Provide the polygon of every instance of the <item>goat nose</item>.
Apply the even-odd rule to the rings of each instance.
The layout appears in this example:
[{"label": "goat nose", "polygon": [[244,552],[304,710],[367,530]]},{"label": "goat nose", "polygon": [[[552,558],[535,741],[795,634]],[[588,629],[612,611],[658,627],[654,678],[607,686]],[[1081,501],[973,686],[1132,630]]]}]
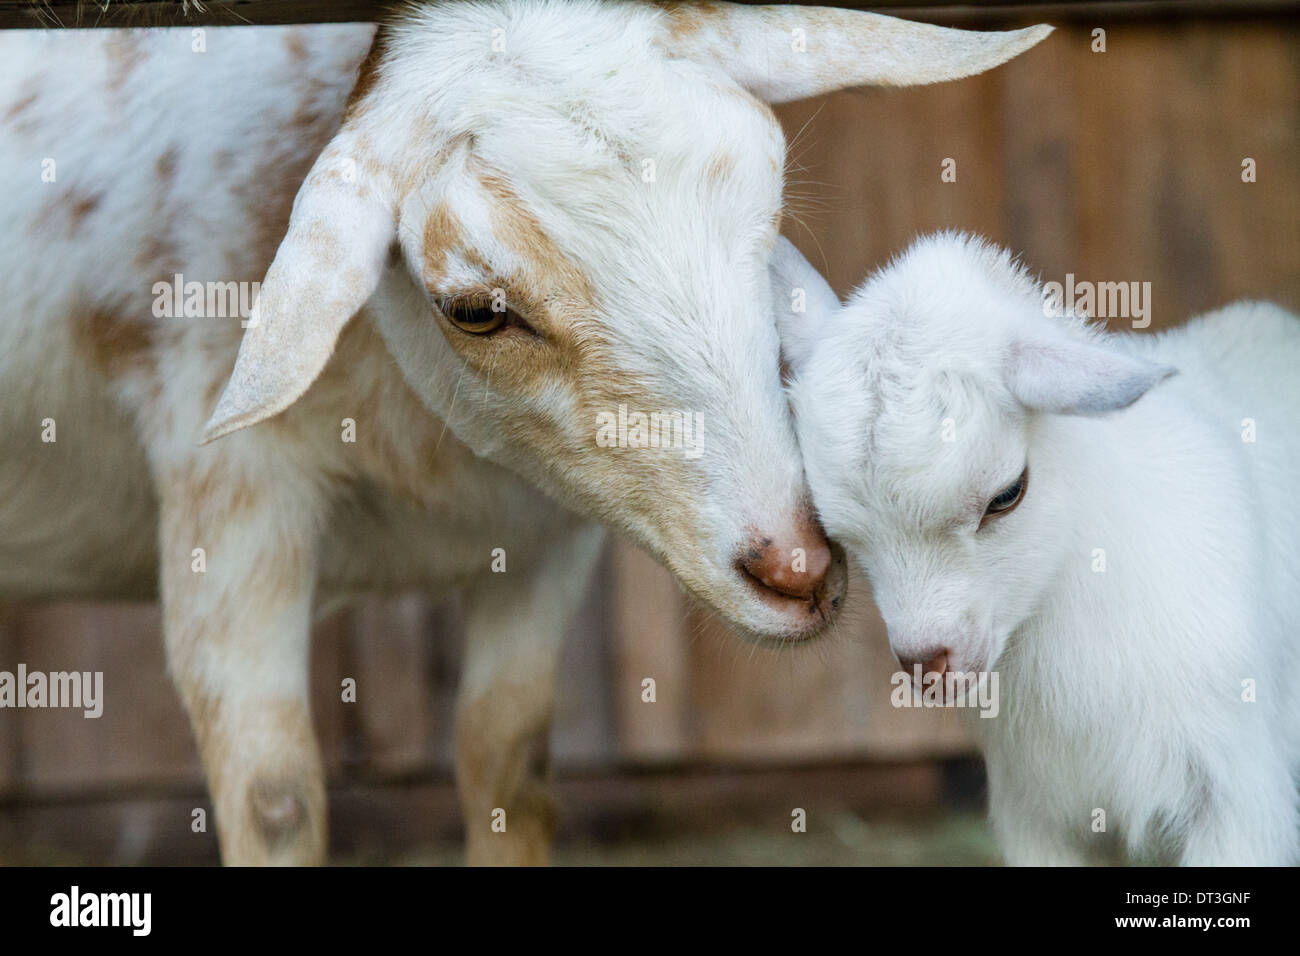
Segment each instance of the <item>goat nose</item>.
[{"label": "goat nose", "polygon": [[822,591],[832,560],[830,545],[819,525],[807,520],[789,534],[778,537],[756,536],[744,551],[739,563],[744,572],[768,589],[792,598],[811,600]]},{"label": "goat nose", "polygon": [[904,671],[910,675],[914,673],[917,665],[921,665],[921,672],[923,677],[933,674],[941,675],[947,670],[949,652],[947,647],[935,650],[927,650],[905,655],[901,654],[898,655],[900,663]]}]

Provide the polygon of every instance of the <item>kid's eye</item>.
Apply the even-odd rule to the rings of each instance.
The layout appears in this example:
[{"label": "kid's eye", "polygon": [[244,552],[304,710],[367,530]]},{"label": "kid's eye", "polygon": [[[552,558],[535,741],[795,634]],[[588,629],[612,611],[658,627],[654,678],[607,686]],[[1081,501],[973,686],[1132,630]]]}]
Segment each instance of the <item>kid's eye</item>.
[{"label": "kid's eye", "polygon": [[980,524],[981,529],[990,519],[1009,513],[1015,509],[1023,499],[1027,485],[1028,469],[1026,465],[1019,477],[1014,482],[1003,489],[989,501]]}]

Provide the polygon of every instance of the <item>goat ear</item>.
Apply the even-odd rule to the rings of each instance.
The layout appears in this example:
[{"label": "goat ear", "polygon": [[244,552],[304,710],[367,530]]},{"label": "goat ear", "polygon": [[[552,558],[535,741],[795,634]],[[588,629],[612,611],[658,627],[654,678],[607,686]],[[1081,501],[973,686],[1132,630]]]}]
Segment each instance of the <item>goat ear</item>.
[{"label": "goat ear", "polygon": [[1100,345],[1070,341],[1048,341],[1030,340],[1013,343],[1005,369],[1005,379],[1012,394],[1027,408],[1039,411],[1066,414],[1104,413],[1129,407],[1154,386],[1176,372],[1176,368],[1113,352]]},{"label": "goat ear", "polygon": [[235,367],[201,439],[202,444],[273,416],[297,401],[323,370],[345,325],[375,291],[385,265],[388,251],[396,237],[395,210],[384,184],[361,172],[353,155],[354,133],[345,125],[318,158],[296,196],[288,229],[263,282],[240,346]]},{"label": "goat ear", "polygon": [[1003,63],[1038,43],[1054,28],[1042,24],[1014,31],[982,32],[952,29],[858,11],[789,5],[755,6],[732,4],[675,4],[668,10],[669,45],[690,58],[718,64],[742,86],[769,103],[782,103],[853,86],[874,85],[900,86],[926,84],[975,75]]},{"label": "goat ear", "polygon": [[802,367],[815,342],[824,337],[826,330],[823,323],[841,310],[841,302],[824,278],[788,239],[779,235],[769,263],[769,275],[773,300],[774,317],[781,337],[782,354],[795,369]]}]

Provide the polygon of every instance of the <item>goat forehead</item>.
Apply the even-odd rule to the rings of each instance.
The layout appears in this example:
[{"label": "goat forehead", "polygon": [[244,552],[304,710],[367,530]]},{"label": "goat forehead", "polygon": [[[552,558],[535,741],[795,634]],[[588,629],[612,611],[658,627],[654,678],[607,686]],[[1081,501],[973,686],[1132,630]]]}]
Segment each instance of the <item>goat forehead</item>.
[{"label": "goat forehead", "polygon": [[552,219],[566,214],[574,226],[622,227],[631,236],[688,230],[718,240],[717,227],[773,218],[779,206],[783,177],[783,138],[778,125],[766,126],[756,108],[731,98],[728,108],[697,116],[687,90],[656,105],[642,104],[633,116],[611,116],[588,111],[588,104],[522,106],[502,115],[496,123],[477,122],[473,135],[473,154],[514,182],[533,204],[552,207]]},{"label": "goat forehead", "polygon": [[386,99],[391,103],[423,103],[431,119],[449,135],[495,136],[508,150],[521,147],[525,155],[545,154],[567,142],[580,154],[599,153],[590,147],[605,144],[615,151],[651,156],[666,144],[683,144],[717,135],[746,134],[756,149],[782,146],[780,128],[769,108],[741,89],[718,68],[677,57],[663,44],[662,11],[643,4],[517,2],[509,4],[438,5],[436,11],[414,8],[407,19],[386,36]]},{"label": "goat forehead", "polygon": [[842,523],[880,529],[893,527],[927,533],[965,527],[987,495],[1014,477],[1023,463],[1024,443],[1021,417],[978,378],[922,363],[895,363],[839,353],[832,360],[841,367],[831,372],[829,361],[813,367],[808,389],[799,395],[798,410],[812,477],[846,514]]}]

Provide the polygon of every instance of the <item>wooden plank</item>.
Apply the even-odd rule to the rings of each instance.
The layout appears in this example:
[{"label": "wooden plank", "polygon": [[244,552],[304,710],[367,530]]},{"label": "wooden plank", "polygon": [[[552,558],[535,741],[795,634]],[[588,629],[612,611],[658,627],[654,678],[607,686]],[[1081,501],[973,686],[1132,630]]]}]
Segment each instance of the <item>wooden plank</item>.
[{"label": "wooden plank", "polygon": [[[612,690],[622,758],[634,762],[651,762],[681,758],[690,751],[693,679],[687,660],[691,636],[685,627],[684,594],[669,573],[644,552],[621,540],[614,545],[610,573],[614,615],[611,623],[617,663]],[[655,702],[643,701],[643,683],[647,678],[655,681]]]},{"label": "wooden plank", "polygon": [[435,697],[445,697],[448,679],[454,691],[456,664],[435,669],[434,655],[450,650],[455,658],[457,647],[443,648],[437,620],[438,611],[419,595],[364,601],[356,608],[348,639],[347,675],[356,678],[358,694],[356,704],[342,704],[337,693],[333,702],[350,716],[347,722],[353,733],[349,748],[350,760],[368,773],[399,775],[431,769],[434,761],[435,705],[441,710],[448,705]]},{"label": "wooden plank", "polygon": [[[325,22],[372,22],[389,16],[398,3],[394,0],[0,0],[0,28],[93,28],[100,27],[264,25]],[[832,2],[828,0],[793,0],[806,5],[833,6],[870,10],[906,17],[965,24],[1017,21],[1031,17],[1054,22],[1157,18],[1286,16],[1295,13],[1292,0],[1103,0],[1075,3],[1058,0],[1024,0],[1018,3],[978,0],[955,3],[950,0],[874,0],[870,2]],[[762,0],[739,0],[755,4]]]},{"label": "wooden plank", "polygon": [[[1151,281],[1152,329],[1164,328],[1242,296],[1274,298],[1292,307],[1300,306],[1300,278],[1294,268],[1300,244],[1295,215],[1300,167],[1300,109],[1294,65],[1300,42],[1295,30],[1276,38],[1259,26],[1230,31],[1189,23],[1175,34],[1147,27],[1111,31],[1107,53],[1078,63],[1078,81],[1090,94],[1080,98],[1076,125],[1077,151],[1091,160],[1079,168],[1075,196],[1081,218],[1079,278]],[[1253,185],[1241,182],[1241,159],[1251,155],[1269,175]]]},{"label": "wooden plank", "polygon": [[344,608],[314,622],[312,628],[309,681],[313,726],[319,743],[326,774],[332,777],[338,776],[348,764],[359,760],[357,739],[355,705],[342,702],[341,680],[345,677],[355,677],[357,672],[351,650],[353,608]]},{"label": "wooden plank", "polygon": [[556,685],[556,705],[552,723],[551,754],[556,766],[562,768],[610,767],[619,757],[618,725],[615,702],[615,645],[611,638],[611,620],[614,610],[611,588],[612,572],[608,559],[612,546],[607,540],[604,559],[595,573],[587,594],[569,627],[561,655]]},{"label": "wooden plank", "polygon": [[17,661],[25,663],[29,672],[76,671],[103,673],[103,716],[87,719],[81,709],[26,709],[17,711],[22,752],[20,785],[24,791],[55,794],[144,783],[152,785],[192,785],[200,780],[200,767],[182,706],[171,685],[164,664],[159,610],[155,605],[131,603],[107,605],[77,602],[23,609],[20,619]]},{"label": "wooden plank", "polygon": [[[870,268],[903,249],[917,233],[943,228],[969,229],[1000,240],[1004,235],[1000,131],[992,120],[998,115],[1003,80],[999,70],[958,83],[921,87],[846,91],[816,100],[783,105],[776,110],[790,141],[791,169],[787,191],[788,215],[784,230],[842,295],[861,281]],[[1038,69],[1049,69],[1055,54],[1040,47],[1023,55]],[[940,177],[947,159],[955,161],[956,182],[946,182]]]}]

